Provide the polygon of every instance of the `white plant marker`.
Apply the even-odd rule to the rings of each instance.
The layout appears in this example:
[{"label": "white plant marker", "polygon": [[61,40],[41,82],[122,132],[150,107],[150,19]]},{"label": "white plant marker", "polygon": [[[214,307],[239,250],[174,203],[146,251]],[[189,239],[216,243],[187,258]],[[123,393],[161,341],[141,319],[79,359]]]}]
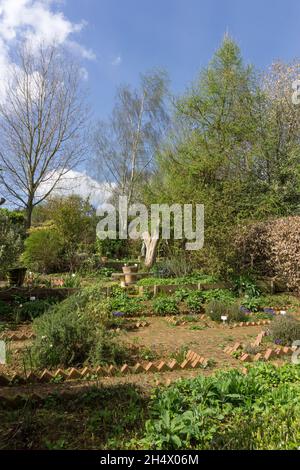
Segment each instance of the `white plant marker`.
[{"label": "white plant marker", "polygon": [[221,316],[221,320],[223,321],[223,325],[225,325],[228,319],[228,317],[226,316]]},{"label": "white plant marker", "polygon": [[34,297],[33,295],[31,298],[30,296],[30,301],[35,301],[36,299],[35,295]]},{"label": "white plant marker", "polygon": [[287,312],[282,310],[281,312],[280,310],[280,315],[284,316],[288,313]]}]

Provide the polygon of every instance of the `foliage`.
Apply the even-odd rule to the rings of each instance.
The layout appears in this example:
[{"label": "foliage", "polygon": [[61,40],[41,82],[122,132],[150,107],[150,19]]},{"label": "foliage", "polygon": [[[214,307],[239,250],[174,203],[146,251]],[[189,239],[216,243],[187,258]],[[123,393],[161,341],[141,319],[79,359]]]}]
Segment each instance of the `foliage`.
[{"label": "foliage", "polygon": [[170,315],[174,315],[179,313],[179,310],[177,302],[175,298],[170,296],[158,296],[153,300],[152,305],[154,313],[155,313],[162,316]]},{"label": "foliage", "polygon": [[76,288],[80,288],[81,284],[80,276],[77,275],[73,273],[74,274],[69,274],[63,278],[63,287],[66,288],[74,289]]},{"label": "foliage", "polygon": [[11,213],[2,209],[0,212],[0,274],[3,274],[17,262],[21,253],[23,244],[22,240],[24,233],[22,226],[20,223],[14,221],[14,219]]},{"label": "foliage", "polygon": [[185,297],[184,301],[190,313],[199,313],[201,310],[204,299],[203,298],[203,293],[200,291],[189,291],[187,296]]},{"label": "foliage", "polygon": [[251,264],[256,271],[265,276],[276,277],[285,282],[289,289],[298,291],[299,287],[299,266],[300,262],[299,243],[300,217],[294,216],[257,223],[251,225],[244,228],[236,239],[236,248],[240,261],[240,269],[247,269]]},{"label": "foliage", "polygon": [[89,252],[94,249],[96,237],[96,229],[97,219],[95,210],[90,203],[88,199],[83,199],[75,194],[67,197],[54,197],[48,200],[46,204],[35,209],[33,220],[34,224],[40,226],[44,224],[50,224],[55,228],[60,240],[62,261],[66,267],[72,270],[79,266]]},{"label": "foliage", "polygon": [[150,278],[152,277],[140,279],[137,284],[141,286],[166,285],[175,285],[198,284],[196,283],[207,284],[214,283],[217,281],[216,277],[209,275],[204,275],[200,273],[194,273],[187,276],[181,277],[156,278],[158,277]]},{"label": "foliage", "polygon": [[279,316],[274,319],[270,327],[270,334],[274,342],[281,345],[287,346],[291,346],[293,342],[300,339],[300,322],[295,318],[287,315],[285,316]]},{"label": "foliage", "polygon": [[14,308],[13,313],[16,322],[31,321],[47,312],[56,302],[56,299],[50,299],[44,300],[38,300],[26,302],[21,303]]},{"label": "foliage", "polygon": [[0,319],[6,318],[10,316],[12,312],[12,306],[7,303],[1,300],[0,301],[0,311],[1,315]]},{"label": "foliage", "polygon": [[236,297],[230,290],[226,289],[214,289],[210,290],[204,290],[202,294],[205,301],[208,302],[212,300],[217,300],[222,301],[229,304],[232,303],[236,302]]},{"label": "foliage", "polygon": [[103,295],[98,285],[91,288],[87,288],[72,296],[52,308],[46,313],[34,321],[33,326],[36,336],[32,350],[32,354],[36,364],[41,367],[52,367],[61,365],[67,367],[71,365],[77,365],[87,361],[99,364],[109,358],[112,362],[119,359],[121,354],[121,347],[117,345],[105,329],[108,322],[108,315],[103,299]]},{"label": "foliage", "polygon": [[32,352],[36,364],[41,367],[53,367],[61,365],[66,367],[81,364],[89,358],[90,353],[96,342],[101,342],[101,335],[100,331],[96,329],[96,324],[91,322],[89,317],[79,311],[73,311],[63,306],[59,306],[36,320],[33,325],[36,336],[33,347]]},{"label": "foliage", "polygon": [[208,303],[206,307],[206,311],[210,318],[214,321],[221,322],[221,316],[227,316],[227,322],[239,322],[246,321],[246,316],[244,312],[240,308],[239,304],[234,304],[230,305],[219,300],[215,300]]},{"label": "foliage", "polygon": [[57,271],[61,264],[61,259],[63,247],[63,241],[58,231],[52,227],[46,227],[34,230],[33,230],[25,241],[25,250],[22,256],[22,259],[24,263],[28,268],[38,272],[48,273],[52,271]]},{"label": "foliage", "polygon": [[110,257],[121,259],[128,255],[128,240],[112,239],[107,238],[103,240],[97,238],[95,243],[96,249],[98,256],[106,257]]},{"label": "foliage", "polygon": [[[71,400],[66,400],[64,394],[53,393],[49,395],[40,403],[34,400],[27,403],[26,407],[21,406],[12,410],[0,405],[0,417],[1,421],[0,438],[3,449],[66,449],[70,450],[79,449],[127,449],[131,440],[135,442],[143,436],[143,425],[148,414],[147,409],[148,398],[138,386],[130,384],[108,384],[104,387],[90,386],[75,394]],[[17,424],[19,431],[12,439],[6,439]],[[28,441],[27,435],[31,435]]]},{"label": "foliage", "polygon": [[247,376],[236,370],[220,372],[210,377],[199,376],[194,379],[180,381],[165,389],[158,389],[151,400],[150,409],[151,418],[146,422],[146,430],[143,445],[152,449],[191,449],[204,450],[247,449],[251,450],[260,449],[297,449],[299,444],[299,408],[300,389],[299,385],[300,371],[299,366],[287,365],[279,369],[271,365],[257,365],[249,370]]},{"label": "foliage", "polygon": [[255,282],[251,277],[247,276],[240,276],[233,278],[233,288],[235,292],[239,295],[244,295],[249,297],[250,298],[258,297],[260,295],[260,291]]},{"label": "foliage", "polygon": [[[257,221],[299,214],[299,107],[292,105],[290,86],[299,71],[299,64],[276,64],[265,75],[263,80],[253,67],[244,64],[238,45],[226,34],[221,46],[216,52],[208,66],[200,72],[199,77],[176,103],[176,131],[171,135],[169,142],[157,157],[158,170],[145,191],[146,202],[190,203],[194,206],[200,203],[205,205],[205,246],[191,255],[193,263],[198,263],[204,271],[229,277],[239,268],[242,273],[251,271],[251,257],[247,255],[244,267],[243,250],[235,250],[235,239],[248,227],[249,221]],[[278,271],[282,261],[282,270],[295,273],[299,260],[295,250],[298,230],[293,230],[294,235],[288,236],[293,245],[290,266],[285,261],[286,245],[279,248],[273,256],[278,258]],[[287,221],[282,227],[282,234],[291,222]],[[184,259],[182,254],[177,260]],[[252,234],[248,233],[249,241]]]},{"label": "foliage", "polygon": [[116,312],[120,312],[124,314],[131,315],[135,315],[143,313],[143,307],[141,303],[143,299],[141,298],[135,298],[129,297],[125,290],[116,286],[112,292],[110,297],[108,299],[106,304],[107,308],[110,313]]},{"label": "foliage", "polygon": [[262,305],[263,305],[262,300],[259,296],[259,298],[246,296],[242,299],[241,304],[241,306],[245,307],[245,308],[250,310],[252,312],[257,312],[261,309]]}]

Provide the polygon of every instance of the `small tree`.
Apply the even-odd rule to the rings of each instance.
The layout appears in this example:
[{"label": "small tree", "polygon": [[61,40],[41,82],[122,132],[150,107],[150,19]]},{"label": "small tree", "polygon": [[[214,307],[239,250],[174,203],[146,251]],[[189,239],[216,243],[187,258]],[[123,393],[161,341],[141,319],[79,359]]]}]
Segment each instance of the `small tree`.
[{"label": "small tree", "polygon": [[85,146],[83,136],[87,114],[80,88],[81,76],[79,67],[70,60],[63,51],[53,45],[48,47],[40,46],[37,50],[24,47],[18,51],[15,64],[10,67],[5,99],[0,105],[0,164],[2,170],[0,174],[0,185],[8,199],[26,209],[26,222],[28,229],[31,225],[32,212],[35,206],[45,200],[57,185],[61,178],[81,160],[85,152]]},{"label": "small tree", "polygon": [[22,260],[26,266],[32,270],[37,272],[50,273],[59,269],[62,263],[63,243],[62,239],[55,227],[44,227],[37,229],[32,229],[29,235],[25,241],[25,250],[22,256]]},{"label": "small tree", "polygon": [[40,206],[33,212],[33,224],[41,226],[48,223],[52,224],[61,241],[62,248],[60,252],[62,261],[71,269],[76,265],[76,256],[79,251],[89,252],[94,248],[96,237],[96,227],[97,221],[95,209],[91,205],[88,200],[85,200],[75,195],[67,197],[54,197],[49,199],[46,204]]},{"label": "small tree", "polygon": [[119,89],[110,122],[99,122],[94,137],[94,145],[97,157],[94,164],[101,180],[105,179],[111,187],[113,193],[117,195],[126,195],[130,204],[139,179],[144,178],[153,164],[155,154],[161,141],[163,134],[169,122],[169,118],[166,111],[165,102],[168,81],[165,72],[153,72],[141,76],[140,89],[132,89],[128,86],[123,86]]}]

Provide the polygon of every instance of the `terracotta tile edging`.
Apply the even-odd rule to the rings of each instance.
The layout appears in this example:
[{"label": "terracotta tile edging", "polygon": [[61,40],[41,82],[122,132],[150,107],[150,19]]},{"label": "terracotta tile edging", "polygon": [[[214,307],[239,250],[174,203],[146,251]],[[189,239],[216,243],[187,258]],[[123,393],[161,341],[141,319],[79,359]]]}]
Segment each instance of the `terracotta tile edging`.
[{"label": "terracotta tile edging", "polygon": [[193,369],[203,367],[208,364],[208,360],[192,351],[188,351],[185,360],[180,364],[174,359],[168,362],[162,360],[156,363],[150,362],[143,365],[138,363],[132,366],[125,364],[121,366],[110,365],[103,367],[99,366],[95,369],[87,367],[80,369],[76,368],[66,369],[59,369],[52,371],[45,369],[41,372],[31,372],[25,377],[16,373],[11,377],[5,374],[0,374],[0,386],[9,386],[15,383],[19,384],[42,383],[51,383],[59,380],[63,381],[78,380],[99,377],[121,376],[144,373],[148,374],[153,373],[171,372],[177,370]]},{"label": "terracotta tile edging", "polygon": [[[266,361],[273,359],[282,357],[290,354],[295,350],[291,347],[283,347],[269,348],[264,352],[258,353],[254,355],[248,354],[243,351],[243,343],[235,343],[235,346],[229,346],[225,347],[224,351],[226,355],[231,355],[239,350],[241,350],[242,353],[239,360],[243,362],[257,362],[261,360]],[[260,333],[259,333],[255,340],[252,344],[254,346],[260,346],[263,339],[267,334],[264,330]]]}]

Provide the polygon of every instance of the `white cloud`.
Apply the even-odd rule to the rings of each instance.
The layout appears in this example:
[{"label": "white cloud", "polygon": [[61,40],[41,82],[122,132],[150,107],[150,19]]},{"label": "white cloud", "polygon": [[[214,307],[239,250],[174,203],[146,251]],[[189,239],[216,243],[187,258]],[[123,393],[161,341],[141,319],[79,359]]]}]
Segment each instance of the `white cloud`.
[{"label": "white cloud", "polygon": [[86,26],[86,22],[74,23],[69,20],[62,12],[57,10],[62,0],[0,0],[0,94],[3,93],[3,87],[4,83],[7,79],[7,71],[10,63],[9,52],[19,43],[28,43],[33,47],[37,46],[42,42],[47,45],[54,42],[58,45],[65,45],[77,55],[84,59],[92,60],[96,58],[93,51],[85,47],[73,38],[79,32]]},{"label": "white cloud", "polygon": [[[85,198],[89,197],[91,202],[96,208],[103,205],[111,195],[110,188],[106,183],[99,183],[93,179],[84,172],[70,170],[60,181],[52,193],[54,195],[69,196],[67,195],[75,194]],[[38,193],[38,198],[47,193],[55,180],[55,175],[52,175],[52,178],[43,183],[40,187]]]},{"label": "white cloud", "polygon": [[121,65],[122,61],[122,57],[120,55],[116,57],[115,57],[111,63],[113,66],[117,66]]}]

